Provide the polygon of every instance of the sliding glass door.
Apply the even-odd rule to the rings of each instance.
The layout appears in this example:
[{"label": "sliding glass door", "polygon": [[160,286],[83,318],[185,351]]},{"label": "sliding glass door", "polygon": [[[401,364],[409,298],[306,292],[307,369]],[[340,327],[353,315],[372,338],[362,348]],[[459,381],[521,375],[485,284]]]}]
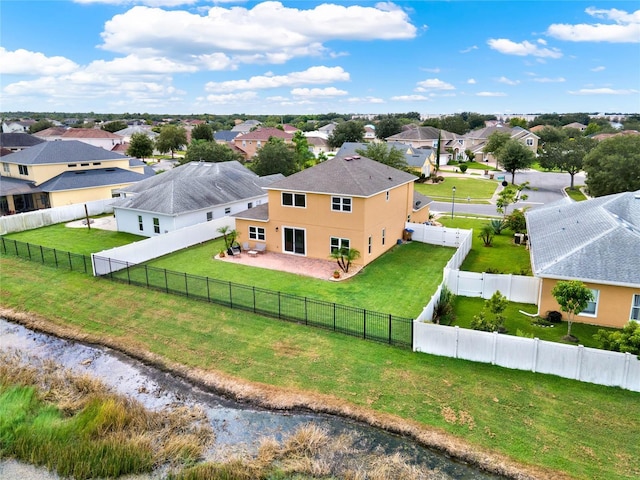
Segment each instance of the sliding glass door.
[{"label": "sliding glass door", "polygon": [[292,253],[301,255],[305,255],[305,229],[300,229],[284,227],[284,251],[288,253]]}]

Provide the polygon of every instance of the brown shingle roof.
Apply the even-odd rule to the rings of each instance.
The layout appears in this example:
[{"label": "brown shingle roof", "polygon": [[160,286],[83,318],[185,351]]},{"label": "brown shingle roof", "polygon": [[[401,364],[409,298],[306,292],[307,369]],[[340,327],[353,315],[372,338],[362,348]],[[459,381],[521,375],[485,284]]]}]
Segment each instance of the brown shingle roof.
[{"label": "brown shingle roof", "polygon": [[260,128],[254,131],[239,135],[235,139],[236,141],[241,140],[264,141],[268,141],[270,137],[281,138],[285,140],[290,140],[293,138],[293,134],[285,132],[279,129],[271,127],[267,127],[263,128]]},{"label": "brown shingle roof", "polygon": [[107,131],[106,130],[96,129],[70,128],[62,134],[62,138],[95,138],[118,139],[122,139],[122,137]]},{"label": "brown shingle roof", "polygon": [[267,189],[294,191],[313,193],[334,194],[364,197],[369,197],[379,193],[399,186],[414,181],[416,176],[388,166],[365,157],[355,156],[337,156],[269,185]]}]

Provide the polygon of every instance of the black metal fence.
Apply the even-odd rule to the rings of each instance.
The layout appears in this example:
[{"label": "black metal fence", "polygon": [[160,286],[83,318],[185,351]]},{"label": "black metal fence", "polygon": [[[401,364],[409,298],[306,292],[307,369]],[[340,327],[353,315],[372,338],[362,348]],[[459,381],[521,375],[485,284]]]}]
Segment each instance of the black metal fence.
[{"label": "black metal fence", "polygon": [[[168,293],[248,311],[265,316],[326,329],[345,334],[401,347],[412,347],[413,329],[413,319],[284,293],[261,288],[148,266],[128,263],[113,259],[93,257],[97,261],[108,264],[110,272],[103,277],[133,285],[142,286]],[[48,265],[93,274],[91,257],[30,244],[0,237],[2,252]]]}]

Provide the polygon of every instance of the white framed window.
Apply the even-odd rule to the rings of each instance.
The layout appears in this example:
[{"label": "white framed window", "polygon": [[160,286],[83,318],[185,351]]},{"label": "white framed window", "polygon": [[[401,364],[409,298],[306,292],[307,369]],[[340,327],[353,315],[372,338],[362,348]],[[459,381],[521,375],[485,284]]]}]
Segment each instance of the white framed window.
[{"label": "white framed window", "polygon": [[599,297],[599,290],[595,289],[591,289],[593,297],[592,301],[588,302],[587,307],[579,314],[586,316],[597,316],[597,309]]},{"label": "white framed window", "polygon": [[331,207],[333,211],[350,212],[352,211],[352,199],[349,197],[341,197],[333,196],[331,200]]},{"label": "white framed window", "polygon": [[19,173],[22,175],[28,175],[28,167],[25,165],[18,165],[19,169]]},{"label": "white framed window", "polygon": [[529,146],[533,146],[534,144],[534,140],[531,138],[527,138],[526,141],[526,145]]},{"label": "white framed window", "polygon": [[388,191],[386,191],[386,201],[389,201],[390,196],[390,192]]},{"label": "white framed window", "polygon": [[282,192],[282,206],[290,206],[302,208],[306,208],[306,195],[304,194],[286,192]]},{"label": "white framed window", "polygon": [[224,215],[227,215],[231,213],[231,208],[229,207],[225,207],[224,213],[226,214]]},{"label": "white framed window", "polygon": [[160,232],[159,218],[154,217],[153,220],[154,229],[154,233],[159,234]]},{"label": "white framed window", "polygon": [[138,220],[139,230],[142,231],[144,230],[143,221],[143,217],[140,215],[138,215]]},{"label": "white framed window", "polygon": [[10,173],[10,165],[8,163],[4,162],[3,163],[3,171],[6,173]]},{"label": "white framed window", "polygon": [[264,227],[250,226],[249,227],[249,238],[253,240],[256,240],[265,241],[266,238],[265,229]]},{"label": "white framed window", "polygon": [[342,249],[349,249],[350,247],[350,240],[346,238],[332,237],[330,239],[330,252],[332,253],[337,250]]},{"label": "white framed window", "polygon": [[636,321],[640,322],[640,294],[634,294],[632,298],[632,303],[630,315],[630,320]]},{"label": "white framed window", "polygon": [[382,229],[382,245],[385,245],[386,239],[386,229]]},{"label": "white framed window", "polygon": [[213,212],[207,212],[206,215],[207,221],[212,221],[213,219]]},{"label": "white framed window", "polygon": [[371,234],[368,238],[368,254],[371,254],[372,252],[372,238]]},{"label": "white framed window", "polygon": [[253,202],[248,202],[247,207],[247,209],[249,209],[253,208]]}]

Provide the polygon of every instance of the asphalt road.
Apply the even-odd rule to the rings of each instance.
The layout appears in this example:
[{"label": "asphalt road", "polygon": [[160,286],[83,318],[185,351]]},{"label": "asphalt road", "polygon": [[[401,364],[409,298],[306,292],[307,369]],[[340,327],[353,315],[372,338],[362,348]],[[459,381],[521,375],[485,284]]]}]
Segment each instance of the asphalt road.
[{"label": "asphalt road", "polygon": [[[566,173],[540,172],[531,170],[515,173],[515,184],[521,184],[528,181],[530,186],[525,192],[529,197],[524,201],[519,201],[509,209],[526,207],[535,208],[561,199],[565,197],[564,188],[570,186],[570,175]],[[465,199],[455,200],[454,206],[451,202],[432,202],[430,209],[432,213],[446,213],[451,214],[452,206],[454,214],[461,214],[465,213],[479,215],[495,216],[497,213],[495,205],[483,205],[467,203]],[[580,173],[575,176],[575,185],[583,185],[585,180],[584,174]],[[505,172],[501,173],[495,173],[499,175],[504,175],[507,181],[511,182],[511,175]]]}]

